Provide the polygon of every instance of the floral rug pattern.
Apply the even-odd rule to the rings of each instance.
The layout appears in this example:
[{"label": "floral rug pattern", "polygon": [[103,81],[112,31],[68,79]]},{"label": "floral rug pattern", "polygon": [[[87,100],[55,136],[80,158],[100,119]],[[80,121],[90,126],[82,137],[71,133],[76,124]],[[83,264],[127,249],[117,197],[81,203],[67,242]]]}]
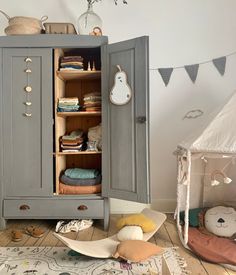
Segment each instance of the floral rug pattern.
[{"label": "floral rug pattern", "polygon": [[[119,261],[111,259],[95,259],[83,255],[64,247],[0,247],[0,274],[3,275],[75,275],[116,275],[120,274],[131,275],[166,275],[162,273],[162,256],[155,256],[141,263],[133,263],[131,264],[123,261]],[[186,265],[176,252],[176,248],[166,248],[165,252],[163,256],[169,269],[171,274],[179,275],[186,274],[185,267]]]}]

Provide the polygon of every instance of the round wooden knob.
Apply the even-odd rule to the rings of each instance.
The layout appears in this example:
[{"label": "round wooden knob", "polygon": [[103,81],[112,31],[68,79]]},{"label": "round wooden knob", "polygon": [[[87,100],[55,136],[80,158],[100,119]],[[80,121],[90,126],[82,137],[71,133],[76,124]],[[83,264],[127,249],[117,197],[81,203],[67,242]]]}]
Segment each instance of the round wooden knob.
[{"label": "round wooden knob", "polygon": [[29,93],[30,92],[32,91],[32,87],[30,86],[26,86],[25,89],[25,91]]}]

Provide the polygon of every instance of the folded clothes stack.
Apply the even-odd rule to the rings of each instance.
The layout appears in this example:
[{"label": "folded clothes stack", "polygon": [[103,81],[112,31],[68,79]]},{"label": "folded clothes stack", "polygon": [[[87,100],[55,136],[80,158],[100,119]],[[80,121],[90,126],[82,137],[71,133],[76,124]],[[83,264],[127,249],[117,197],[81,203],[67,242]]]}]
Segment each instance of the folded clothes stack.
[{"label": "folded clothes stack", "polygon": [[84,109],[87,111],[101,111],[101,94],[99,93],[93,92],[95,93],[89,93],[84,95]]},{"label": "folded clothes stack", "polygon": [[83,58],[80,56],[65,56],[61,58],[60,63],[60,71],[65,70],[83,70]]},{"label": "folded clothes stack", "polygon": [[87,147],[87,151],[101,151],[102,149],[102,128],[100,123],[98,126],[92,127],[88,129],[88,138]]},{"label": "folded clothes stack", "polygon": [[76,97],[70,97],[66,98],[59,98],[58,101],[58,106],[57,111],[60,112],[75,112],[79,111],[80,107],[79,103],[79,99]]},{"label": "folded clothes stack", "polygon": [[102,179],[100,172],[96,169],[95,169],[70,168],[72,169],[66,169],[64,173],[64,174],[61,175],[60,179],[59,192],[62,194],[91,194],[100,193],[101,191],[101,177]]},{"label": "folded clothes stack", "polygon": [[84,148],[84,144],[85,138],[84,133],[82,130],[78,129],[79,130],[72,131],[69,135],[65,135],[60,138],[62,152],[75,152],[82,151]]}]

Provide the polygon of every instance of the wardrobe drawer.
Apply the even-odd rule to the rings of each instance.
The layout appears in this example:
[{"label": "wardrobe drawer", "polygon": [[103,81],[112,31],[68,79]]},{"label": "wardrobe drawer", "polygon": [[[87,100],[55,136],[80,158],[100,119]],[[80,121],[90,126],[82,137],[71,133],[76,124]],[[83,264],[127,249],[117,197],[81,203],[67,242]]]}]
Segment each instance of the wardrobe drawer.
[{"label": "wardrobe drawer", "polygon": [[37,218],[58,219],[62,218],[66,219],[77,218],[77,219],[82,218],[104,218],[104,200],[94,200],[59,199],[18,199],[14,200],[6,199],[4,202],[4,208],[3,212],[5,218]]}]

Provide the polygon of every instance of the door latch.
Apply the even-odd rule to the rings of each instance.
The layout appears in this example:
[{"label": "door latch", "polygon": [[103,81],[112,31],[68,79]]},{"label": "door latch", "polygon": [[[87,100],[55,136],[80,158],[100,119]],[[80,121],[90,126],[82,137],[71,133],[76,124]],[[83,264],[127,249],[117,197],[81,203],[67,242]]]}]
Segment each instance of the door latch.
[{"label": "door latch", "polygon": [[146,123],[146,116],[141,116],[137,117],[137,122],[141,124]]}]

